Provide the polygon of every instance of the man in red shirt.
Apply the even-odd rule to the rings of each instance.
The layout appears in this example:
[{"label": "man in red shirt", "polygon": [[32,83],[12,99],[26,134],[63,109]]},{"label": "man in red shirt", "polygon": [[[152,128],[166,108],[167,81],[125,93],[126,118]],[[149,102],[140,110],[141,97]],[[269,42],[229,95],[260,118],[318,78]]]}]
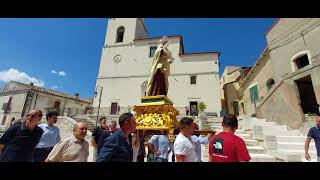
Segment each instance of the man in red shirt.
[{"label": "man in red shirt", "polygon": [[251,158],[246,147],[245,143],[242,138],[238,137],[239,136],[234,135],[235,132],[238,127],[238,121],[236,116],[234,115],[229,114],[224,117],[222,122],[223,132],[219,133],[211,138],[209,142],[209,162],[242,162],[240,161],[248,162]]}]

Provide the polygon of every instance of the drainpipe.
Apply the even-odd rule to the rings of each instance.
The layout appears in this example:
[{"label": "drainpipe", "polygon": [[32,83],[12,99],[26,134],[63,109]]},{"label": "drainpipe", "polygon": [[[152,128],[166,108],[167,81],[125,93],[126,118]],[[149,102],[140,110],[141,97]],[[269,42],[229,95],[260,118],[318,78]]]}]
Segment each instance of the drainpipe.
[{"label": "drainpipe", "polygon": [[35,109],[38,97],[39,91],[37,91],[37,92],[34,105],[33,109]]},{"label": "drainpipe", "polygon": [[65,104],[66,106],[67,99],[65,99],[65,101],[62,112],[62,116],[64,116]]},{"label": "drainpipe", "polygon": [[33,91],[29,91],[27,97],[28,104],[29,108],[28,107],[28,112],[30,112],[31,108],[31,106],[33,98],[34,92]]}]

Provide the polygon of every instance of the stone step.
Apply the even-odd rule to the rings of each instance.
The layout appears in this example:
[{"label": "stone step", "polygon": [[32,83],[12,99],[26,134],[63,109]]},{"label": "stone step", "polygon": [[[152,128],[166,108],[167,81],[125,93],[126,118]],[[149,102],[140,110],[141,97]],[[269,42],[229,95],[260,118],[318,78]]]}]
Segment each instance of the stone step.
[{"label": "stone step", "polygon": [[[305,151],[303,150],[290,150],[284,149],[281,149],[277,150],[277,151],[283,154],[300,154],[302,158],[302,160],[306,158],[304,158],[305,156]],[[310,155],[312,159],[317,159],[317,152],[315,151],[310,151],[309,149],[309,155]]]},{"label": "stone step", "polygon": [[251,136],[248,134],[236,134],[238,133],[234,134],[240,137],[245,140],[246,139],[251,139]]},{"label": "stone step", "polygon": [[259,142],[257,140],[251,139],[244,139],[246,145],[249,146],[255,146],[259,145]]},{"label": "stone step", "polygon": [[[250,154],[251,159],[250,162],[276,162],[276,158],[272,156],[265,154]],[[207,155],[202,158],[203,162],[208,162],[208,155]]]},{"label": "stone step", "polygon": [[276,158],[267,154],[250,154],[251,159],[250,162],[276,162]]},{"label": "stone step", "polygon": [[212,122],[222,122],[223,120],[223,118],[211,117],[207,117],[207,121]]},{"label": "stone step", "polygon": [[[249,134],[244,130],[238,130],[234,133],[237,134]],[[219,133],[223,131],[222,129],[213,129],[217,132],[215,133]]]},{"label": "stone step", "polygon": [[[289,149],[296,150],[304,150],[305,148],[305,143],[303,142],[277,142],[277,149],[286,149],[291,150]],[[309,150],[310,151],[316,151],[316,148],[314,143],[310,143]]]},{"label": "stone step", "polygon": [[271,134],[276,131],[279,132],[288,132],[287,126],[263,126],[263,132],[265,133],[269,133]]},{"label": "stone step", "polygon": [[317,159],[312,159],[309,161],[304,158],[303,157],[302,162],[318,162]]},{"label": "stone step", "polygon": [[275,126],[278,124],[275,122],[266,122],[262,121],[260,122],[258,121],[254,124],[262,126]]},{"label": "stone step", "polygon": [[289,136],[303,136],[303,134],[298,130],[290,130],[286,132],[286,135]]},{"label": "stone step", "polygon": [[306,138],[305,136],[276,136],[277,141],[280,142],[305,142]]},{"label": "stone step", "polygon": [[221,123],[220,125],[212,125],[211,123],[210,127],[214,129],[222,129]]},{"label": "stone step", "polygon": [[266,152],[266,151],[263,147],[259,146],[247,146],[247,147],[249,154],[265,154]]},{"label": "stone step", "polygon": [[277,150],[266,150],[267,154],[272,156],[282,161],[283,162],[299,162],[303,161],[301,160],[302,158],[301,154],[296,152],[292,152],[288,153],[289,152],[284,152]]},{"label": "stone step", "polygon": [[[242,133],[244,134],[240,133],[237,133],[236,131],[235,135],[241,137],[243,139],[250,139],[251,137],[251,135],[250,134]],[[222,131],[216,131],[216,134],[218,134]]]},{"label": "stone step", "polygon": [[236,130],[236,134],[246,134],[248,133],[244,130]]}]

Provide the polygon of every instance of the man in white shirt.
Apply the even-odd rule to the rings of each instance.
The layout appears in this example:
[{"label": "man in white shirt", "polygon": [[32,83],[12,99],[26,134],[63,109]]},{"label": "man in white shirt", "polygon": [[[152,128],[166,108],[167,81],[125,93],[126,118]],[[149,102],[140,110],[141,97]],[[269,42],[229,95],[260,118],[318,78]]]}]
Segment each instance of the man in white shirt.
[{"label": "man in white shirt", "polygon": [[82,122],[79,122],[74,125],[73,131],[73,135],[68,138],[61,141],[57,144],[55,145],[53,149],[48,156],[46,160],[46,162],[87,162],[87,159],[89,155],[89,144],[87,140],[85,140],[85,136],[87,135],[87,124]]},{"label": "man in white shirt", "polygon": [[176,158],[176,162],[196,162],[196,154],[194,148],[195,148],[193,143],[191,139],[191,135],[192,136],[195,129],[195,127],[194,120],[188,117],[185,117],[180,120],[180,132],[176,138],[175,142],[174,143],[174,150]]}]

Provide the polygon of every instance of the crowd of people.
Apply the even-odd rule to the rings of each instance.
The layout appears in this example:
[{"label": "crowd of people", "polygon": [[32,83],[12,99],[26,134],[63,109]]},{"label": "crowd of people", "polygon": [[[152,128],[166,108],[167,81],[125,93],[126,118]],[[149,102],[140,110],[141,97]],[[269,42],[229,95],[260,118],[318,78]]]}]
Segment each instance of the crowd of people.
[{"label": "crowd of people", "polygon": [[[191,117],[183,117],[180,121],[180,131],[173,143],[170,142],[167,135],[152,135],[145,143],[146,137],[142,131],[136,131],[136,123],[133,113],[125,113],[119,116],[118,124],[120,128],[117,128],[117,121],[110,121],[108,126],[106,117],[102,117],[98,126],[93,130],[90,142],[94,149],[93,158],[93,162],[145,162],[145,157],[147,157],[147,162],[168,162],[170,153],[172,152],[172,162],[202,162],[201,157],[201,144],[209,144],[209,162],[248,162],[251,158],[249,154],[244,140],[235,134],[238,127],[238,121],[236,115],[227,115],[223,118],[222,125],[223,131],[217,134],[207,134],[206,136],[194,135],[194,130],[199,130],[199,127]],[[50,112],[46,114],[47,123],[39,124],[43,115],[40,110],[31,110],[27,115],[26,119],[16,123],[7,130],[0,139],[0,162],[87,162],[89,155],[89,142],[85,139],[88,128],[86,123],[82,122],[77,122],[73,128],[73,133],[70,137],[61,140],[60,131],[56,124],[59,114],[56,112]],[[311,160],[308,152],[310,140],[314,137],[318,151],[319,139],[320,117],[318,117],[316,127],[310,129],[306,143],[306,159]]]}]

